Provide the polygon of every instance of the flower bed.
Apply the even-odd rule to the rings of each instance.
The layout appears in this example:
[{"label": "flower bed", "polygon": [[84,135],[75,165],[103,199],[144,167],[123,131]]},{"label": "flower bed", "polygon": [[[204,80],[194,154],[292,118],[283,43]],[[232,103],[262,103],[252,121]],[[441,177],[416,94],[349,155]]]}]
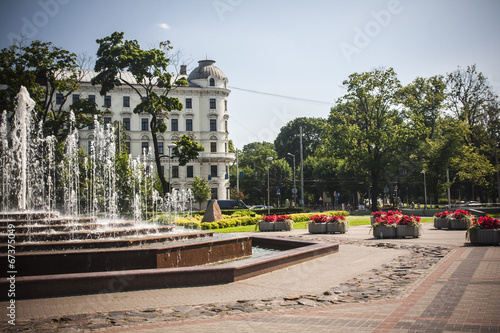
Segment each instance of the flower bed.
[{"label": "flower bed", "polygon": [[473,245],[500,245],[500,221],[489,216],[482,216],[477,220],[473,220],[472,224],[467,231],[466,236],[470,241]]},{"label": "flower bed", "polygon": [[263,219],[256,224],[256,228],[258,227],[259,231],[289,231],[293,229],[293,221],[289,215],[268,215],[263,217]]},{"label": "flower bed", "polygon": [[457,209],[453,214],[451,217],[450,223],[450,227],[449,228],[453,230],[467,230],[471,225],[472,220],[472,216],[470,212],[461,209]]},{"label": "flower bed", "polygon": [[383,218],[387,216],[391,216],[396,217],[402,216],[404,214],[400,211],[396,210],[389,210],[387,211],[380,211],[372,212],[371,223],[371,225],[375,224],[377,218]]},{"label": "flower bed", "polygon": [[375,222],[372,226],[373,236],[377,238],[394,238],[398,237],[402,238],[411,237],[415,238],[420,236],[421,226],[419,217],[411,216],[407,215],[391,214],[386,214],[375,218]]},{"label": "flower bed", "polygon": [[436,213],[434,216],[434,228],[439,229],[446,228],[450,228],[450,220],[453,213],[452,211],[442,211],[444,212]]},{"label": "flower bed", "polygon": [[328,215],[315,215],[310,218],[310,222],[308,223],[308,227],[309,233],[313,234],[336,233],[336,232],[343,233],[347,232],[347,225],[348,223],[343,215],[336,215],[332,216]]}]

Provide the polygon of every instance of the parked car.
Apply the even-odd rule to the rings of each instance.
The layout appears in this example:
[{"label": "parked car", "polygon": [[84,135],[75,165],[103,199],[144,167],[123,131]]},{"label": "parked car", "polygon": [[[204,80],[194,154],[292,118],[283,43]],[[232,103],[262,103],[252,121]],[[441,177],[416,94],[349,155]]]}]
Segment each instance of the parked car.
[{"label": "parked car", "polygon": [[469,207],[478,207],[482,205],[479,202],[475,201],[468,201],[465,205]]},{"label": "parked car", "polygon": [[266,209],[267,207],[268,206],[260,205],[253,205],[255,206],[251,206],[250,209]]},{"label": "parked car", "polygon": [[[217,204],[218,204],[221,210],[224,209],[248,209],[251,208],[247,206],[243,201],[239,200],[217,200]],[[211,199],[208,203],[209,205],[210,203]]]}]

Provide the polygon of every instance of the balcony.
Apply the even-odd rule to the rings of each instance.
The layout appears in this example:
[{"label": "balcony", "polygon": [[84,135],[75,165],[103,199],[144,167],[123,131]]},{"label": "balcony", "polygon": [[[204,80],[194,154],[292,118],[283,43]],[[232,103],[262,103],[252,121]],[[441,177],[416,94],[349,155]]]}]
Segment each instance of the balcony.
[{"label": "balcony", "polygon": [[226,153],[218,152],[214,153],[208,152],[201,152],[203,153],[199,153],[198,159],[202,162],[216,161],[227,162],[231,162],[235,160],[235,154],[233,153]]}]

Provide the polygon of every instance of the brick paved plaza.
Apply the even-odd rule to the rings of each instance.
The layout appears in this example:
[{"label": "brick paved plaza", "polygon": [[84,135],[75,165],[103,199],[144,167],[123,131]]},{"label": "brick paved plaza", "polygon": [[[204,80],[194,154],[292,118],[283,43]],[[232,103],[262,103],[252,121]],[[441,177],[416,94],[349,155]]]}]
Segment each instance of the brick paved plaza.
[{"label": "brick paved plaza", "polygon": [[[500,247],[472,247],[465,239],[465,231],[436,230],[427,222],[419,239],[373,239],[369,232],[369,226],[351,227],[346,234],[324,235],[309,235],[306,230],[269,234],[273,237],[278,236],[341,242],[340,252],[242,281],[225,285],[140,291],[17,301],[17,326],[9,327],[4,321],[0,329],[11,331],[53,331],[156,332],[300,332],[500,332]],[[7,302],[0,304],[5,311]]]}]

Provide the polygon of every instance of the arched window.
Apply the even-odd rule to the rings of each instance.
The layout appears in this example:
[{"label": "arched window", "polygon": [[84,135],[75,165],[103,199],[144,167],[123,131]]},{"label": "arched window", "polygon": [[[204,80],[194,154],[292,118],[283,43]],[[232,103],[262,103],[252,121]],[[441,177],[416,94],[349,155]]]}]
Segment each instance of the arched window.
[{"label": "arched window", "polygon": [[209,83],[210,81],[209,85],[211,86],[215,86],[215,79],[214,78],[210,78],[210,79]]}]

